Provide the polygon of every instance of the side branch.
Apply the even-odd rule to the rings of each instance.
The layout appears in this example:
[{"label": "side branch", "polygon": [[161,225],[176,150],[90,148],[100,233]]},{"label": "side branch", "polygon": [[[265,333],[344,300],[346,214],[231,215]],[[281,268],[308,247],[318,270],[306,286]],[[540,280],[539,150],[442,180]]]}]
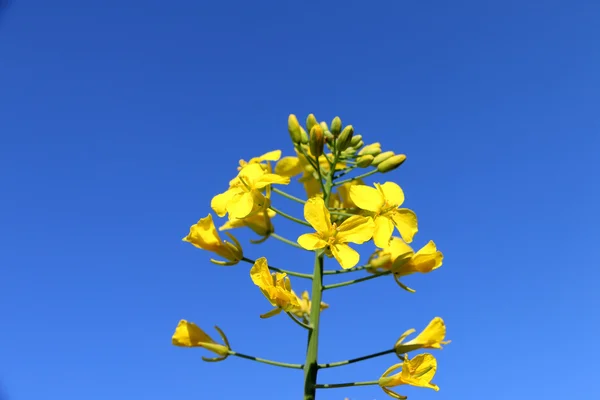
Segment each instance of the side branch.
[{"label": "side branch", "polygon": [[[313,279],[313,275],[311,274],[306,274],[288,270],[277,268],[269,265],[268,268],[272,271],[276,272],[285,273],[288,275],[307,279]],[[245,257],[241,260],[249,263],[254,264],[255,262],[256,261]]]},{"label": "side branch", "polygon": [[283,217],[300,224],[305,226],[312,227],[309,223],[305,221],[292,216],[282,211],[271,206],[270,209]]},{"label": "side branch", "polygon": [[378,385],[380,381],[364,381],[360,382],[350,382],[346,383],[326,384],[317,384],[315,387],[318,389],[340,388],[344,387],[359,386]]},{"label": "side branch", "polygon": [[299,369],[303,369],[303,365],[299,364],[284,363],[256,357],[229,350],[229,355],[230,355],[262,363],[285,368]]},{"label": "side branch", "polygon": [[372,170],[370,171],[352,178],[347,179],[335,182],[333,186],[339,186],[344,184],[347,183],[370,176],[378,172],[377,168]]},{"label": "side branch", "polygon": [[273,187],[272,189],[271,187],[272,192],[276,193],[291,200],[295,201],[299,203],[304,204],[306,203],[306,201],[294,196],[287,193],[277,188]]},{"label": "side branch", "polygon": [[383,276],[391,274],[391,271],[386,271],[384,272],[349,281],[346,281],[334,284],[326,285],[323,288],[323,290],[332,289],[345,286],[351,285],[357,283],[362,282],[373,279]]},{"label": "side branch", "polygon": [[389,354],[395,352],[395,349],[390,349],[381,352],[375,353],[368,355],[352,359],[336,362],[324,364],[319,364],[319,368],[331,368],[350,364],[358,362],[377,357]]}]

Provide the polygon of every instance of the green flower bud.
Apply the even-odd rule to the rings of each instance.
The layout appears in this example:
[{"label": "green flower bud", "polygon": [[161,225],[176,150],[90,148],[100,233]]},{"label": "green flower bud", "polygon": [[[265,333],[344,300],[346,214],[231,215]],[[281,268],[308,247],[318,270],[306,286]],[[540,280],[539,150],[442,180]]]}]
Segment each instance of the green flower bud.
[{"label": "green flower bud", "polygon": [[332,121],[331,124],[330,130],[334,137],[336,137],[340,134],[342,127],[342,122],[340,118],[336,116]]},{"label": "green flower bud", "polygon": [[373,161],[374,157],[371,155],[364,155],[359,157],[358,157],[356,161],[357,161],[357,166],[360,168],[365,168],[371,165]]},{"label": "green flower bud", "polygon": [[309,114],[306,120],[306,129],[310,132],[313,126],[318,124],[318,122],[315,117],[313,113]]},{"label": "green flower bud", "polygon": [[353,129],[352,125],[347,125],[343,130],[338,137],[337,142],[337,149],[340,151],[347,149],[350,145],[351,140],[353,136]]},{"label": "green flower bud", "polygon": [[395,155],[389,158],[381,163],[377,166],[377,170],[382,173],[385,173],[393,170],[399,167],[406,159],[406,155],[402,154],[398,155]]},{"label": "green flower bud", "polygon": [[326,143],[330,143],[329,144],[333,143],[334,137],[334,135],[329,131],[325,131],[324,134]]},{"label": "green flower bud", "polygon": [[361,141],[362,141],[362,135],[357,135],[352,137],[350,144],[351,147],[356,147],[357,144]]},{"label": "green flower bud", "polygon": [[303,129],[305,128],[300,127],[301,133],[301,143],[304,144],[308,144],[309,140],[307,132]]},{"label": "green flower bud", "polygon": [[288,118],[288,130],[291,138],[293,142],[297,144],[301,142],[301,128],[298,122],[297,118],[294,114],[290,114]]},{"label": "green flower bud", "polygon": [[312,155],[318,158],[323,154],[324,145],[325,141],[325,137],[321,125],[314,125],[310,132],[309,144]]},{"label": "green flower bud", "polygon": [[359,156],[362,155],[373,155],[374,157],[378,155],[382,152],[380,143],[376,142],[376,143],[371,144],[364,147],[358,154]]},{"label": "green flower bud", "polygon": [[320,125],[324,133],[325,132],[330,130],[329,127],[328,127],[326,122],[322,121],[319,125]]},{"label": "green flower bud", "polygon": [[373,165],[377,165],[381,163],[386,160],[395,155],[396,154],[392,151],[389,151],[381,153],[380,154],[376,156],[373,162]]},{"label": "green flower bud", "polygon": [[361,148],[364,144],[364,141],[360,140],[356,145],[352,146],[353,147],[357,150]]}]

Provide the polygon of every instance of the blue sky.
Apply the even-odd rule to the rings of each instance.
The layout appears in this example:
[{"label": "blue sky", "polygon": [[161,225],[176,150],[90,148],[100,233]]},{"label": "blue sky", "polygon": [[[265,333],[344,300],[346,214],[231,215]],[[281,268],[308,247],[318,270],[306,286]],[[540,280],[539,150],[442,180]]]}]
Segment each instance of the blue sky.
[{"label": "blue sky", "polygon": [[[202,363],[203,350],[175,348],[169,342],[178,319],[190,319],[208,330],[216,323],[225,330],[238,351],[289,362],[302,362],[306,335],[286,318],[258,319],[270,306],[250,280],[247,265],[224,268],[208,263],[209,254],[180,241],[190,226],[210,211],[210,200],[235,173],[236,162],[278,148],[292,154],[285,122],[290,112],[303,119],[310,112],[327,121],[338,115],[368,139],[409,157],[403,167],[385,177],[405,188],[406,206],[418,212],[420,227],[416,247],[433,238],[445,255],[443,267],[433,273],[405,279],[418,293],[410,295],[385,278],[325,293],[331,308],[323,313],[321,362],[333,361],[387,349],[409,327],[420,329],[437,314],[445,319],[451,344],[439,353],[438,392],[413,388],[400,391],[414,399],[484,399],[600,398],[595,382],[599,298],[597,289],[599,174],[600,3],[590,1],[276,2],[222,2],[110,0],[104,2],[15,0],[0,21],[0,237],[0,378],[7,400],[59,399],[63,400],[212,398],[299,399],[303,373],[231,358],[219,364]],[[309,272],[311,257],[276,241],[252,247],[247,232],[237,232],[250,258],[265,256],[277,266]],[[375,379],[397,359],[391,356],[322,372],[321,383]],[[319,400],[379,400],[387,397],[377,386],[321,391]],[[278,231],[292,238],[304,231],[277,217]],[[300,215],[301,209],[279,197],[276,204]],[[293,287],[303,291],[308,282],[293,280]]]}]

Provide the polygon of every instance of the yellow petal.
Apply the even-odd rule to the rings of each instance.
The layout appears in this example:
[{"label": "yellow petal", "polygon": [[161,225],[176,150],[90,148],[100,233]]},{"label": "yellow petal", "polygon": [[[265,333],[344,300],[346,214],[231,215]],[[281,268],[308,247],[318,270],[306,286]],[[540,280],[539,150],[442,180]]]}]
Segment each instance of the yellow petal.
[{"label": "yellow petal", "polygon": [[264,257],[260,257],[262,258],[257,259],[250,270],[250,275],[252,280],[254,284],[260,288],[265,290],[274,285],[272,276],[268,267],[268,260]]},{"label": "yellow petal", "polygon": [[442,349],[441,344],[446,344],[450,341],[444,341],[446,333],[446,328],[443,319],[439,317],[435,317],[421,333],[413,339],[405,343],[405,345],[410,345],[417,344],[421,346],[421,348],[431,348]]},{"label": "yellow petal", "polygon": [[336,237],[336,240],[341,243],[350,242],[358,244],[361,244],[371,239],[375,228],[373,218],[355,215],[345,220],[338,228],[338,233]]},{"label": "yellow petal", "polygon": [[259,157],[259,161],[276,161],[280,159],[281,155],[281,150],[273,150],[275,151],[271,151],[264,154]]},{"label": "yellow petal", "polygon": [[416,214],[412,210],[406,209],[396,209],[391,215],[394,224],[405,242],[410,243],[412,242],[414,236],[418,231],[418,227]]},{"label": "yellow petal", "polygon": [[208,213],[208,216],[199,220],[196,224],[191,226],[188,235],[182,240],[190,243],[196,247],[206,250],[214,251],[223,244],[214,225],[212,215]]},{"label": "yellow petal", "polygon": [[227,206],[231,199],[242,192],[240,188],[234,188],[228,190],[225,192],[215,196],[211,201],[211,207],[218,216],[221,217],[225,216],[227,212]]},{"label": "yellow petal", "polygon": [[275,184],[281,184],[286,185],[290,183],[290,178],[282,176],[275,174],[264,174],[259,178],[255,181],[253,187],[256,189],[262,189],[268,185]]},{"label": "yellow petal", "polygon": [[301,174],[303,171],[303,167],[298,157],[287,156],[282,158],[275,166],[275,173],[281,176],[292,177]]},{"label": "yellow petal", "polygon": [[392,262],[399,258],[399,257],[406,258],[413,255],[414,253],[413,249],[401,239],[397,237],[392,237],[389,246],[385,249],[391,255]]},{"label": "yellow petal", "polygon": [[403,367],[401,374],[402,380],[407,384],[414,386],[434,389],[435,391],[439,391],[439,387],[431,382],[437,370],[437,362],[434,356],[426,353],[418,355],[409,361],[405,361]]},{"label": "yellow petal", "polygon": [[308,200],[304,207],[304,216],[307,222],[324,238],[328,237],[332,227],[330,216],[330,214],[325,205],[324,201],[321,197],[315,196]]},{"label": "yellow petal", "polygon": [[391,219],[387,217],[383,216],[377,216],[374,221],[375,223],[375,229],[373,235],[373,240],[376,246],[380,248],[385,248],[389,246],[392,235],[394,229],[394,225]]},{"label": "yellow petal", "polygon": [[373,212],[379,212],[384,204],[384,199],[380,191],[372,187],[364,185],[355,185],[350,188],[349,193],[350,198],[354,204],[361,209]]},{"label": "yellow petal", "polygon": [[383,184],[378,185],[386,200],[389,204],[393,204],[397,207],[401,205],[404,201],[404,195],[403,191],[400,186],[393,182],[387,182]]},{"label": "yellow petal", "polygon": [[304,187],[307,198],[311,198],[320,194],[321,192],[321,185],[318,179],[314,178],[311,174],[305,174],[301,181]]},{"label": "yellow petal", "polygon": [[254,197],[252,192],[241,192],[236,195],[232,198],[228,204],[228,210],[230,219],[239,218],[243,218],[247,216],[251,213],[254,206]]},{"label": "yellow petal", "polygon": [[358,263],[360,258],[359,253],[346,244],[336,244],[331,247],[331,251],[333,255],[343,269],[349,269],[353,267]]},{"label": "yellow petal", "polygon": [[307,250],[314,250],[323,248],[327,246],[327,242],[322,239],[318,234],[314,233],[310,233],[308,234],[304,234],[300,236],[297,240],[298,244]]},{"label": "yellow petal", "polygon": [[189,322],[185,320],[180,320],[174,334],[172,338],[172,343],[177,346],[190,347],[199,347],[201,343],[216,343],[213,339],[195,324]]},{"label": "yellow petal", "polygon": [[412,260],[414,267],[417,272],[426,273],[441,267],[443,259],[443,255],[442,252],[438,251],[434,242],[430,241],[415,254]]}]

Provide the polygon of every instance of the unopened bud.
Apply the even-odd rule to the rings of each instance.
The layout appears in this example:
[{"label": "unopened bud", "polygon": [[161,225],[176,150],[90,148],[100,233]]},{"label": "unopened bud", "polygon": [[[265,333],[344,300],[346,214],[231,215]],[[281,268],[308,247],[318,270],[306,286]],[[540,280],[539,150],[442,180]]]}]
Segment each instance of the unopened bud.
[{"label": "unopened bud", "polygon": [[357,144],[361,141],[362,141],[362,135],[356,135],[352,137],[350,144],[351,147],[356,147]]},{"label": "unopened bud", "polygon": [[373,162],[373,165],[377,165],[381,163],[386,160],[395,155],[396,154],[392,151],[389,151],[381,153],[380,154],[376,156]]},{"label": "unopened bud", "polygon": [[317,158],[323,154],[324,143],[325,139],[322,127],[319,125],[314,125],[310,132],[310,137],[309,142],[310,150],[313,156]]},{"label": "unopened bud", "polygon": [[341,151],[342,151],[348,148],[350,144],[351,140],[353,136],[353,129],[352,125],[347,125],[342,131],[338,137],[337,142],[337,149]]},{"label": "unopened bud", "polygon": [[402,154],[398,155],[396,155],[389,158],[377,166],[377,170],[382,173],[385,173],[393,170],[399,167],[406,159],[406,155]]},{"label": "unopened bud", "polygon": [[300,127],[301,135],[301,143],[304,144],[308,144],[309,140],[309,138],[307,132],[303,129],[305,128]]},{"label": "unopened bud", "polygon": [[340,134],[342,127],[342,122],[340,118],[336,116],[332,121],[331,123],[330,130],[334,137],[336,137]]},{"label": "unopened bud", "polygon": [[354,156],[357,150],[354,148],[350,147],[348,148],[342,152],[342,156],[346,158],[350,158]]},{"label": "unopened bud", "polygon": [[329,127],[328,127],[326,122],[322,121],[319,125],[320,125],[323,131],[324,132],[329,131]]},{"label": "unopened bud", "polygon": [[294,114],[290,114],[288,118],[288,130],[291,138],[294,143],[300,143],[302,138],[301,135],[301,128],[298,122],[297,118]]},{"label": "unopened bud", "polygon": [[324,134],[326,143],[330,144],[333,143],[334,138],[333,134],[329,131],[325,131]]},{"label": "unopened bud", "polygon": [[306,120],[306,129],[310,132],[313,126],[318,124],[318,122],[315,117],[313,113],[309,114]]},{"label": "unopened bud", "polygon": [[382,152],[380,143],[376,142],[376,143],[371,144],[364,147],[358,154],[359,156],[362,155],[373,155],[374,157],[378,155]]},{"label": "unopened bud", "polygon": [[353,146],[356,150],[360,149],[364,144],[364,141],[360,140],[357,144]]},{"label": "unopened bud", "polygon": [[374,159],[375,158],[371,155],[364,155],[359,157],[358,157],[356,161],[359,168],[365,168],[371,165]]}]

